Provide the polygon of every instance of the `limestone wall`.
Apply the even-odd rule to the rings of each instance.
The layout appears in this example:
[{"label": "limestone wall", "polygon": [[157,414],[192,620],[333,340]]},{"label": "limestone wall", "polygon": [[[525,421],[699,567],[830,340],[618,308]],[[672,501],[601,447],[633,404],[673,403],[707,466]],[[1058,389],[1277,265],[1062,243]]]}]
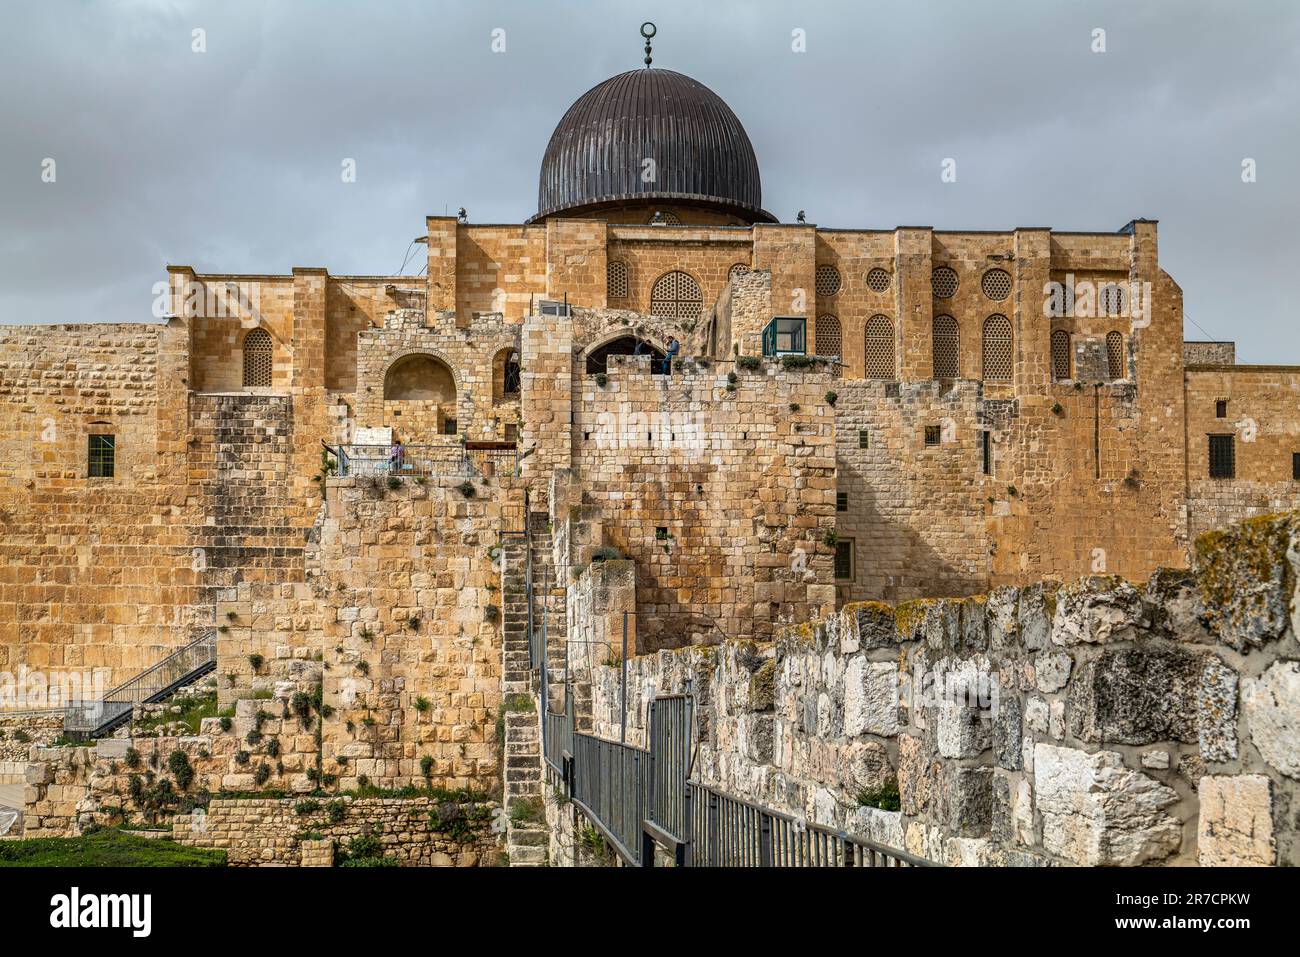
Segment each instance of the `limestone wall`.
[{"label": "limestone wall", "polygon": [[611,357],[605,381],[583,374],[574,378],[572,463],[582,502],[600,510],[604,542],[635,562],[637,575],[638,642],[647,649],[745,635],[768,635],[778,623],[797,621],[834,605],[830,578],[834,523],[834,416],[824,397],[833,380],[821,370],[786,370],[778,364],[761,362],[749,369],[732,362],[679,362],[671,376],[651,375],[648,357]]},{"label": "limestone wall", "polygon": [[[1117,578],[1088,578],[1061,586],[1002,588],[982,597],[848,605],[837,615],[785,631],[772,643],[731,642],[719,648],[666,651],[629,661],[630,741],[644,745],[648,703],[656,694],[681,692],[690,677],[698,697],[698,776],[725,791],[949,864],[1295,864],[1300,861],[1300,835],[1291,810],[1300,794],[1300,754],[1295,729],[1300,718],[1300,646],[1297,642],[1300,514],[1255,521],[1200,539],[1196,572],[1162,572],[1142,587]],[[594,668],[592,705],[596,734],[618,738],[618,669]],[[899,810],[881,810],[883,790],[897,782]]]},{"label": "limestone wall", "polygon": [[318,866],[337,859],[353,840],[363,836],[378,838],[382,856],[394,858],[401,866],[469,867],[497,865],[499,857],[498,838],[492,827],[497,809],[495,804],[461,804],[429,797],[403,798],[345,798],[331,800],[273,799],[214,799],[204,811],[175,817],[172,838],[187,845],[226,850],[230,866]]}]

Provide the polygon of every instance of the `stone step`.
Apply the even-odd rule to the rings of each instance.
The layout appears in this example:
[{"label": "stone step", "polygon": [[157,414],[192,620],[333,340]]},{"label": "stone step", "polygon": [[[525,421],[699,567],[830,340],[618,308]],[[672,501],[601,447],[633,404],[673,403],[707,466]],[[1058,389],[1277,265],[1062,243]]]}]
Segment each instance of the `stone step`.
[{"label": "stone step", "polygon": [[526,846],[528,847],[509,848],[509,854],[511,866],[545,866],[546,858],[546,852],[544,847]]}]

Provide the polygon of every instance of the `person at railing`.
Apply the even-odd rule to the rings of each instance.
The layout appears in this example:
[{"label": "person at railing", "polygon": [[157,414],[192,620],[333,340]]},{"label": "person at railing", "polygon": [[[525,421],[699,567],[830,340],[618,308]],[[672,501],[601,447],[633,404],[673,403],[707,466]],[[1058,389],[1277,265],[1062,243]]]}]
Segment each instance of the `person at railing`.
[{"label": "person at railing", "polygon": [[390,449],[388,459],[388,463],[390,472],[401,472],[404,466],[404,449],[400,439],[394,439],[394,443]]},{"label": "person at railing", "polygon": [[671,375],[673,361],[680,351],[681,345],[676,337],[672,336],[667,344],[666,355],[664,362],[664,371],[666,375]]}]

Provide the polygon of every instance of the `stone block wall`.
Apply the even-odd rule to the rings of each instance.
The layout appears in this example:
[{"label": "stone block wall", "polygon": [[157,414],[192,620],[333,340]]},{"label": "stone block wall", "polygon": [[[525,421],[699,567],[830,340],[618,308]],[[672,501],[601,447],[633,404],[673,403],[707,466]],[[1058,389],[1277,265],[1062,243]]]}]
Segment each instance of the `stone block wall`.
[{"label": "stone block wall", "polygon": [[187,845],[226,850],[230,866],[327,866],[347,850],[350,841],[360,837],[377,837],[385,857],[392,857],[402,866],[466,867],[495,866],[500,860],[499,840],[492,828],[498,804],[455,804],[433,798],[346,798],[335,799],[343,814],[330,814],[330,800],[318,800],[306,805],[299,799],[213,799],[204,812],[177,816],[173,822],[172,838]]},{"label": "stone block wall", "polygon": [[635,562],[637,572],[638,642],[646,649],[746,635],[770,635],[773,627],[833,608],[834,590],[830,582],[834,524],[834,414],[824,396],[834,380],[822,370],[785,368],[766,361],[748,369],[731,362],[680,360],[671,376],[651,375],[649,357],[619,356],[610,358],[605,384],[586,374],[574,378],[572,463],[582,502],[599,510],[604,542]]},{"label": "stone block wall", "polygon": [[[730,642],[720,647],[664,651],[629,661],[629,741],[645,746],[648,704],[657,694],[680,693],[692,679],[698,703],[698,777],[724,791],[947,864],[1078,865],[1293,865],[1300,861],[1300,831],[1292,812],[1300,795],[1300,645],[1296,637],[1300,619],[1300,514],[1251,521],[1200,539],[1194,572],[1162,571],[1142,587],[1117,578],[1090,577],[1066,584],[1000,588],[982,597],[846,605],[837,615],[786,630],[770,643]],[[592,706],[596,734],[618,738],[619,670],[594,668]],[[891,811],[884,796],[896,782],[899,808]]]}]

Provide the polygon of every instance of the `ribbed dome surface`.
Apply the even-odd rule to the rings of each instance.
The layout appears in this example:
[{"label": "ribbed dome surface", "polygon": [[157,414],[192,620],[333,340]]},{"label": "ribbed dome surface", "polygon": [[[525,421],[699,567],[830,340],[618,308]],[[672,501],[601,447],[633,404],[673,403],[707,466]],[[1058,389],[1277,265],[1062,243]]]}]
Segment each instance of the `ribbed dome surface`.
[{"label": "ribbed dome surface", "polygon": [[[614,76],[588,91],[571,106],[553,132],[542,162],[537,219],[553,214],[619,202],[661,199],[700,204],[724,210],[749,221],[774,221],[761,207],[761,185],[757,160],[745,129],[725,102],[708,88],[683,74],[660,69],[638,69]],[[654,160],[654,177],[648,182],[642,177],[646,158]]]}]

